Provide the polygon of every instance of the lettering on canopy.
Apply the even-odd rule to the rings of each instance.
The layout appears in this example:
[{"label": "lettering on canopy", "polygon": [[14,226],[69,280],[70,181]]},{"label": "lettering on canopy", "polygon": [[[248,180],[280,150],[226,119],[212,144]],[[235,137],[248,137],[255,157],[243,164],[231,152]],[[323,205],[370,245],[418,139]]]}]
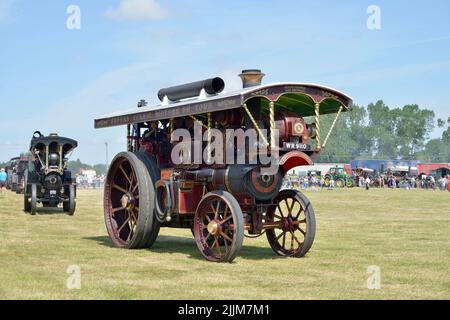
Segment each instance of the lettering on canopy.
[{"label": "lettering on canopy", "polygon": [[195,102],[180,106],[141,112],[134,112],[129,114],[121,115],[103,119],[99,119],[95,121],[95,127],[98,128],[108,127],[129,124],[168,119],[211,112],[236,108],[241,106],[241,96],[234,96],[225,98],[201,102]]}]

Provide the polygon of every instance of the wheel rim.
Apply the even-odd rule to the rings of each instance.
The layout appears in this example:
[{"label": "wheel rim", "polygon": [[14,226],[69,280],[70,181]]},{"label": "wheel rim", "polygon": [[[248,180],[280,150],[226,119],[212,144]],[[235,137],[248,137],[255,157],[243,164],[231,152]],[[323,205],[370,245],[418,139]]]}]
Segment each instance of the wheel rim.
[{"label": "wheel rim", "polygon": [[140,190],[135,168],[126,157],[120,157],[112,164],[108,176],[107,182],[105,185],[105,216],[108,231],[114,244],[123,247],[128,246],[132,243],[136,233],[136,229],[139,217],[139,194]]},{"label": "wheel rim", "polygon": [[307,252],[309,244],[306,244],[310,227],[309,226],[309,219],[303,204],[291,193],[280,193],[278,197],[274,200],[274,204],[270,206],[266,215],[266,221],[279,225],[279,227],[274,229],[270,229],[266,231],[269,242],[273,250],[278,254],[284,256],[302,256]]},{"label": "wheel rim", "polygon": [[216,262],[231,261],[234,257],[236,253],[236,245],[240,246],[238,238],[240,231],[243,236],[243,230],[238,230],[239,218],[227,199],[218,195],[210,195],[205,197],[199,205],[195,218],[194,225],[194,234],[197,245],[203,255],[207,260]]}]

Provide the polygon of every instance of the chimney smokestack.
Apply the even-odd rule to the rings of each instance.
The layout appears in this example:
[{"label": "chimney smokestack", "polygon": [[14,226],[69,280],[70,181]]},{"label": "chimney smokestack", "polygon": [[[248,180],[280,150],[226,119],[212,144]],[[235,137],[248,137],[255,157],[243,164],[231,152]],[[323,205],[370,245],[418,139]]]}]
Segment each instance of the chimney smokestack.
[{"label": "chimney smokestack", "polygon": [[243,84],[243,88],[247,88],[261,85],[262,80],[265,75],[265,74],[260,71],[262,70],[256,69],[246,69],[248,70],[243,70],[241,74],[239,75],[242,80]]}]

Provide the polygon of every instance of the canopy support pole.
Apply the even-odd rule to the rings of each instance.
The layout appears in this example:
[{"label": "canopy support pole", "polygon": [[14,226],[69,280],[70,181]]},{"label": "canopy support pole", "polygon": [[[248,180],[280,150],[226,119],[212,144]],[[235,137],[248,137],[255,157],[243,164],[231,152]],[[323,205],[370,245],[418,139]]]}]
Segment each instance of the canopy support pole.
[{"label": "canopy support pole", "polygon": [[210,113],[207,114],[208,120],[207,139],[208,140],[207,151],[207,164],[210,165],[211,163],[211,153],[212,147],[211,149],[212,137],[212,129],[211,131],[212,125],[212,114]]},{"label": "canopy support pole", "polygon": [[127,124],[127,151],[130,152],[132,151],[132,145],[130,135],[131,137],[131,125],[129,124]]},{"label": "canopy support pole", "polygon": [[335,126],[340,115],[343,110],[343,106],[341,105],[335,118],[325,139],[322,145],[322,148],[325,148],[326,145],[331,133]]},{"label": "canopy support pole", "polygon": [[49,146],[46,145],[45,148],[45,173],[48,174],[49,170],[49,165],[48,163],[49,159],[48,155],[49,151]]},{"label": "canopy support pole", "polygon": [[265,146],[269,146],[269,144],[267,141],[266,137],[263,135],[261,130],[256,122],[256,121],[249,110],[246,104],[243,104],[243,107],[251,121],[256,130],[263,141],[265,145]]},{"label": "canopy support pole", "polygon": [[276,128],[275,119],[275,105],[273,101],[271,101],[269,107],[270,105],[270,145],[271,151],[275,149],[276,145],[276,137],[275,132]]},{"label": "canopy support pole", "polygon": [[174,124],[174,120],[172,117],[169,121],[170,138],[170,140],[171,144],[173,141]]},{"label": "canopy support pole", "polygon": [[315,106],[315,115],[316,133],[316,142],[317,150],[321,151],[320,133],[320,103],[316,103]]},{"label": "canopy support pole", "polygon": [[59,170],[62,174],[63,168],[63,147],[61,144],[59,147],[59,155],[60,159],[58,160],[60,160],[59,166]]}]

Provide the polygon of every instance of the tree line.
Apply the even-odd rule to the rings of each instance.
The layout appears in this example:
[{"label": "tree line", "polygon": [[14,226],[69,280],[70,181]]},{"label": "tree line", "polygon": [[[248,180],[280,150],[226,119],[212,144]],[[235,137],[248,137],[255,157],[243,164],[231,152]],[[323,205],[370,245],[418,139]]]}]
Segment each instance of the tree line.
[{"label": "tree line", "polygon": [[95,170],[98,176],[99,175],[105,175],[107,172],[107,166],[104,164],[99,164],[91,165],[83,163],[82,163],[80,159],[78,159],[73,161],[69,161],[67,164],[68,169],[72,171],[73,172],[77,172],[80,170]]},{"label": "tree line", "polygon": [[[317,162],[342,162],[347,163],[355,159],[382,159],[419,160],[423,162],[437,162],[450,163],[450,116],[447,120],[436,119],[434,111],[419,107],[417,104],[406,105],[401,108],[390,108],[380,99],[377,103],[372,103],[367,106],[354,106],[352,111],[343,113],[337,123],[333,133],[327,143],[326,147],[318,157]],[[321,131],[323,136],[327,133],[336,115],[321,116]],[[437,127],[442,130],[442,137],[430,139],[430,134]]]}]

